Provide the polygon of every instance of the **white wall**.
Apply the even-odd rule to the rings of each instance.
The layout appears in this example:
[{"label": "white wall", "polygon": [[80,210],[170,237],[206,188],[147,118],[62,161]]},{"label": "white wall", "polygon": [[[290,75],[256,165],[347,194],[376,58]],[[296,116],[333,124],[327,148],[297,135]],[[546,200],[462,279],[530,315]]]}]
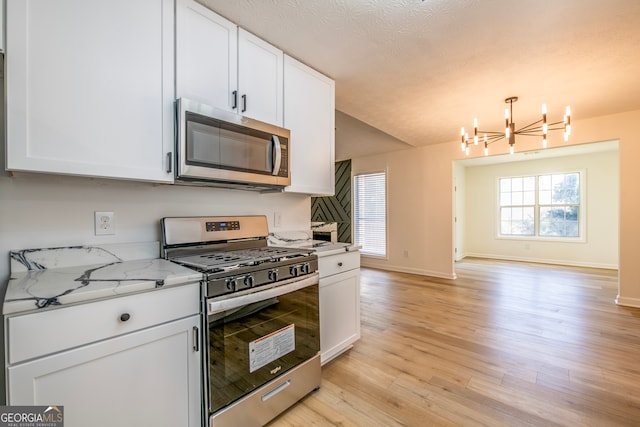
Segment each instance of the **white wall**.
[{"label": "white wall", "polygon": [[[352,160],[352,174],[386,170],[387,174],[388,213],[387,248],[388,256],[384,259],[362,256],[362,265],[398,271],[442,277],[453,278],[453,260],[452,229],[453,217],[452,182],[453,178],[452,163],[449,157],[449,145],[441,145],[397,151],[381,155],[363,157]],[[443,199],[440,193],[445,187],[449,196]]]},{"label": "white wall", "polygon": [[[467,167],[464,182],[466,197],[464,246],[466,255],[471,256],[618,269],[619,172],[618,163],[618,150],[587,154],[567,156],[540,160],[521,161],[483,166]],[[583,171],[583,184],[587,190],[584,199],[586,226],[586,242],[570,242],[544,241],[533,239],[498,239],[498,209],[497,184],[498,178],[503,177],[567,172]]]},{"label": "white wall", "polygon": [[[455,277],[453,247],[454,232],[453,213],[453,180],[455,160],[464,158],[458,141],[453,138],[450,143],[432,145],[379,155],[356,158],[352,161],[352,173],[388,167],[388,189],[392,205],[389,210],[389,257],[383,260],[367,259],[363,264],[394,270],[414,272],[441,277]],[[620,187],[619,200],[619,287],[618,304],[640,306],[640,216],[640,137],[636,125],[640,120],[640,110],[612,115],[573,121],[570,145],[616,140],[620,142],[619,183]],[[517,151],[538,150],[539,141],[530,142],[518,142]],[[549,147],[563,146],[562,137],[550,135]],[[505,154],[509,150],[505,144],[493,150],[493,154]],[[415,249],[404,259],[402,250],[406,247]]]},{"label": "white wall", "polygon": [[[265,214],[269,223],[270,230],[310,230],[310,196],[278,193],[262,194],[248,191],[164,185],[123,181],[34,174],[22,174],[12,178],[0,173],[0,284],[4,285],[9,275],[9,250],[14,249],[49,247],[69,245],[104,243],[147,242],[160,240],[159,220],[166,216],[183,216]],[[116,234],[112,236],[94,236],[94,211],[114,211],[116,220]],[[275,212],[280,212],[282,217],[281,227],[275,229],[273,221]]]}]

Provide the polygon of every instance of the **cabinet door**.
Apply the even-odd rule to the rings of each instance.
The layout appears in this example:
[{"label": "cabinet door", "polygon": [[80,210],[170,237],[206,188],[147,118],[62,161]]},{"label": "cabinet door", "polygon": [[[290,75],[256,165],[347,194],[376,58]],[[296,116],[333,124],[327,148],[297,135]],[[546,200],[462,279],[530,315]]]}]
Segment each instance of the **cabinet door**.
[{"label": "cabinet door", "polygon": [[239,102],[240,114],[262,121],[279,126],[283,126],[283,52],[239,27],[239,61],[238,70]]},{"label": "cabinet door", "polygon": [[0,0],[0,52],[4,52],[4,0]]},{"label": "cabinet door", "polygon": [[335,191],[335,86],[334,81],[292,58],[285,56],[284,67],[284,126],[291,131],[290,165],[291,175],[291,186],[285,188],[285,191],[318,195],[333,195]]},{"label": "cabinet door", "polygon": [[56,0],[7,0],[7,50],[11,52],[6,62],[7,169],[14,170],[158,181],[172,181],[172,174],[168,169],[168,159],[173,146],[174,107],[173,0],[167,0]]},{"label": "cabinet door", "polygon": [[162,426],[168,427],[183,426],[195,427],[201,425],[201,386],[200,351],[195,350],[193,328],[199,327],[199,315],[187,318],[108,340],[9,367],[7,371],[8,405],[64,405],[65,427]]},{"label": "cabinet door", "polygon": [[238,49],[237,26],[203,6],[192,0],[178,0],[176,7],[176,84],[177,98],[184,97],[209,105],[229,111],[238,111],[237,106],[237,53]]},{"label": "cabinet door", "polygon": [[320,280],[319,288],[320,304],[320,328],[321,362],[323,365],[349,348],[356,341],[360,338],[360,270],[356,269],[328,277]]}]

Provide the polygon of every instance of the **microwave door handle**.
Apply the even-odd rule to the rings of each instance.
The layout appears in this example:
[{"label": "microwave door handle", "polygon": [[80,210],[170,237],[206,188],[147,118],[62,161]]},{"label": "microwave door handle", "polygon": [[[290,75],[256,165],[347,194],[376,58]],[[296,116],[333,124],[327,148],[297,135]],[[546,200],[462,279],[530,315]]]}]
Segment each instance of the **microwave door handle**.
[{"label": "microwave door handle", "polygon": [[273,155],[273,166],[272,175],[277,176],[280,170],[282,157],[281,146],[279,139],[277,135],[272,135],[272,141],[274,146]]}]

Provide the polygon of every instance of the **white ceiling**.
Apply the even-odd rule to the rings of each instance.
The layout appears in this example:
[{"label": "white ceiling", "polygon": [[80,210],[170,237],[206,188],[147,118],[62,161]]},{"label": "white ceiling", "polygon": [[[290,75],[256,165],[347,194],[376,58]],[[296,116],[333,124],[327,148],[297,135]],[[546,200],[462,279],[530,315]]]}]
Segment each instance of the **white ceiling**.
[{"label": "white ceiling", "polygon": [[[337,140],[340,144],[340,119],[347,126],[350,116],[396,138],[384,148],[397,149],[405,143],[417,146],[458,140],[461,126],[472,127],[474,117],[478,118],[482,129],[499,130],[504,124],[504,98],[518,95],[519,101],[513,105],[516,127],[539,119],[541,103],[547,103],[550,121],[561,120],[565,105],[571,104],[573,120],[640,109],[640,0],[283,0],[198,0],[218,13],[334,79],[336,83],[336,109],[349,116],[337,117]],[[339,147],[341,158],[349,158],[349,147]]]}]

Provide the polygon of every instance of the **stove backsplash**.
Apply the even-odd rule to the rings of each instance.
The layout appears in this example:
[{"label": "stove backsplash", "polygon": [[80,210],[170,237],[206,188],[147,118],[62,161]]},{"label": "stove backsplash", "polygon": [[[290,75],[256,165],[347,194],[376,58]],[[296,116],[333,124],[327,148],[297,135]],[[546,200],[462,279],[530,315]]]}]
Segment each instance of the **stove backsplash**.
[{"label": "stove backsplash", "polygon": [[[0,237],[0,288],[7,282],[9,275],[9,251],[16,249],[37,248],[111,243],[154,242],[160,241],[160,218],[168,216],[237,215],[259,214],[267,216],[270,231],[310,229],[310,196],[286,193],[261,194],[239,190],[161,185],[146,183],[37,174],[21,174],[11,178],[0,173]],[[109,211],[115,214],[115,235],[96,236],[94,232],[94,211]],[[274,223],[277,216],[279,221],[279,227]]]}]

